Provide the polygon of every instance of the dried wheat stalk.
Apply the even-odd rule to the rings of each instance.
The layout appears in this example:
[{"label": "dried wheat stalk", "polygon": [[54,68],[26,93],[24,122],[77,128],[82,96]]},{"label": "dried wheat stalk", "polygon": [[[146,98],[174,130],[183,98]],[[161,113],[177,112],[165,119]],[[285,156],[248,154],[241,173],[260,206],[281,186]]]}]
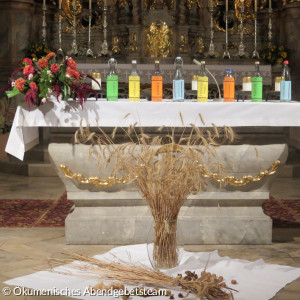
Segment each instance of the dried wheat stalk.
[{"label": "dried wheat stalk", "polygon": [[[176,232],[177,220],[180,209],[186,200],[189,194],[199,192],[204,184],[206,179],[202,176],[203,172],[217,166],[220,174],[225,170],[220,163],[210,163],[210,158],[215,156],[215,147],[228,141],[233,141],[234,133],[231,128],[226,127],[219,129],[214,126],[212,131],[201,129],[192,124],[190,133],[185,133],[185,128],[179,138],[175,134],[175,129],[171,129],[166,135],[159,135],[152,137],[145,134],[142,129],[137,129],[134,124],[126,130],[122,129],[130,142],[120,145],[114,144],[113,139],[117,130],[113,130],[112,139],[100,128],[100,133],[90,132],[89,128],[80,128],[75,134],[75,143],[89,143],[98,145],[103,157],[109,162],[115,161],[112,177],[122,174],[134,181],[147,203],[149,207],[155,222],[155,231],[153,256],[156,267],[161,268],[172,268],[178,264],[178,254],[176,244]],[[110,155],[107,157],[108,144]]]},{"label": "dried wheat stalk", "polygon": [[[164,288],[179,287],[188,293],[192,293],[201,299],[218,299],[227,300],[234,299],[232,292],[237,291],[227,286],[222,276],[219,277],[204,270],[199,276],[189,271],[186,272],[187,276],[183,276],[179,274],[175,278],[141,264],[135,264],[118,260],[110,261],[101,261],[92,257],[68,251],[63,252],[72,260],[76,260],[86,263],[84,264],[70,264],[68,267],[81,270],[90,276],[99,280],[106,280],[117,281],[125,284],[136,285],[153,286],[159,288]],[[52,259],[50,260],[58,265],[66,261],[57,259]],[[97,289],[97,285],[92,288]]]}]

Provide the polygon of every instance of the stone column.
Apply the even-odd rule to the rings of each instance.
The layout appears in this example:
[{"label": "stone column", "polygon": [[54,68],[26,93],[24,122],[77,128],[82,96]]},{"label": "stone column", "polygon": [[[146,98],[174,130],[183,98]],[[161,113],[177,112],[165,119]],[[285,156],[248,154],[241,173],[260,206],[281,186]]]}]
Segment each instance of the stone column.
[{"label": "stone column", "polygon": [[30,46],[35,34],[33,26],[34,18],[34,9],[35,5],[34,0],[0,0],[0,34],[1,38],[0,43],[0,85],[1,87],[7,84],[7,80],[11,73],[18,65],[24,56],[24,50]]}]

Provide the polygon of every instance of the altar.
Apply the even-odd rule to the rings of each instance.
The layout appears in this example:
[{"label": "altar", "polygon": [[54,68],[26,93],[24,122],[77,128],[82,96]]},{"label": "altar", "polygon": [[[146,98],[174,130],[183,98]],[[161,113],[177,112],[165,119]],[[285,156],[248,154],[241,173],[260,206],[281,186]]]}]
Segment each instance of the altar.
[{"label": "altar", "polygon": [[[18,107],[12,130],[6,151],[22,160],[25,151],[34,146],[38,141],[38,127],[76,128],[89,125],[93,128],[99,127],[104,128],[121,127],[125,128],[135,124],[147,130],[163,126],[167,128],[189,128],[193,124],[198,127],[225,126],[237,127],[250,126],[265,126],[300,127],[300,122],[298,116],[299,104],[294,102],[290,103],[268,102],[259,103],[241,102],[230,103],[218,102],[201,103],[188,101],[175,103],[166,100],[161,103],[145,102],[129,102],[125,100],[117,102],[97,101],[87,101],[82,108],[77,102],[58,102],[53,100],[38,108],[34,108],[30,111],[25,107]],[[52,161],[56,166],[59,175],[66,187],[69,199],[76,203],[66,220],[66,244],[129,244],[146,242],[147,234],[144,229],[151,227],[151,216],[141,196],[132,186],[116,187],[101,189],[88,185],[82,185],[66,177],[59,165],[64,164],[73,171],[88,176],[95,176],[99,174],[96,164],[89,156],[90,146],[52,143],[49,147],[49,153]],[[269,199],[269,189],[274,179],[274,174],[258,182],[254,182],[244,187],[225,187],[220,190],[210,183],[203,192],[190,196],[182,209],[179,217],[186,244],[270,244],[272,240],[272,220],[263,213],[261,206],[264,200]],[[270,169],[275,160],[280,160],[281,168],[287,159],[287,146],[283,144],[260,146],[243,145],[221,146],[217,151],[220,156],[234,162],[236,168],[233,173],[237,178],[247,174],[255,176],[260,172]]]}]

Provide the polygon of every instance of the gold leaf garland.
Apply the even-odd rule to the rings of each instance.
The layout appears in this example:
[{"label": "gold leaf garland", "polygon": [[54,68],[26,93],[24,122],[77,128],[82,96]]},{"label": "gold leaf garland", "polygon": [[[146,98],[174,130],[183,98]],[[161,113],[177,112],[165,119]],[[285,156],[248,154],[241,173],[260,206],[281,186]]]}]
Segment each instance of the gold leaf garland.
[{"label": "gold leaf garland", "polygon": [[[234,186],[243,186],[251,182],[257,182],[264,178],[265,176],[269,176],[274,174],[278,169],[280,162],[281,161],[277,160],[272,164],[271,169],[260,172],[259,175],[254,176],[250,175],[246,175],[240,178],[236,178],[235,176],[227,176],[223,177],[214,172],[210,172],[206,170],[199,164],[201,175],[205,178],[212,179],[220,183],[227,184]],[[114,177],[109,177],[106,179],[102,179],[96,176],[86,178],[82,174],[78,173],[74,173],[65,165],[61,164],[60,167],[66,177],[72,179],[76,180],[83,184],[93,184],[99,187],[104,188],[110,187],[116,184],[125,184],[129,182],[129,179],[125,177],[124,178]]]},{"label": "gold leaf garland", "polygon": [[96,176],[95,177],[91,177],[85,178],[82,174],[78,173],[74,173],[66,166],[60,163],[60,167],[64,174],[67,178],[74,179],[83,184],[93,184],[99,187],[105,188],[110,187],[115,184],[123,184],[128,183],[128,180],[124,178],[113,177],[109,177],[106,179],[102,179]]}]

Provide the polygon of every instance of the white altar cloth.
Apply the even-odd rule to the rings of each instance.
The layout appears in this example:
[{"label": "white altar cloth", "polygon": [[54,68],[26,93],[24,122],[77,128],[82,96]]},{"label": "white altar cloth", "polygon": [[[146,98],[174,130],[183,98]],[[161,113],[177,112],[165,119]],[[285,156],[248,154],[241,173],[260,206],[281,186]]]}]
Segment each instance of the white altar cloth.
[{"label": "white altar cloth", "polygon": [[[226,257],[219,256],[217,251],[209,252],[189,252],[181,250],[182,254],[181,262],[179,266],[168,271],[168,275],[175,276],[179,273],[183,273],[187,270],[194,271],[199,275],[208,261],[207,271],[224,277],[226,284],[230,287],[239,291],[233,293],[235,300],[266,300],[271,298],[281,289],[286,285],[300,276],[300,269],[282,265],[268,264],[261,259],[254,262]],[[101,299],[110,300],[117,299],[112,296],[99,297],[84,295],[84,291],[90,286],[94,286],[98,281],[75,269],[66,265],[54,269],[58,272],[44,271],[6,281],[5,284],[30,288],[37,290],[43,290],[60,291],[64,292],[68,289],[70,297],[80,299]],[[117,258],[125,261],[129,261],[129,256],[132,263],[141,263],[150,266],[145,244],[140,244],[115,248],[103,255],[97,255],[96,258],[102,260],[106,258],[110,260],[114,259],[111,255],[112,252]],[[156,300],[164,300],[169,297],[158,296],[152,298]],[[178,299],[177,295],[180,290],[174,290],[172,294],[176,295],[175,299]],[[129,298],[133,300],[139,300],[142,298],[135,296]],[[236,280],[238,284],[234,285],[230,283],[232,279]],[[195,299],[192,293],[187,299]],[[127,286],[128,290],[133,287]],[[81,261],[80,264],[85,265]]]},{"label": "white altar cloth", "polygon": [[[82,108],[78,102],[57,102],[54,98],[54,101],[50,101],[38,108],[34,107],[29,111],[26,105],[20,106],[17,109],[12,128],[5,151],[23,161],[25,151],[29,150],[38,143],[38,127],[79,127],[82,119],[82,126],[90,125],[92,127],[127,127],[135,123],[139,126],[146,127],[159,127],[163,125],[173,127],[189,127],[192,123],[200,127],[210,127],[213,123],[219,126],[243,127],[246,126],[274,126],[285,127],[300,126],[300,103],[262,102],[264,103],[238,102],[228,103],[222,102],[209,102],[205,103],[193,102],[132,102],[120,101],[116,102],[98,101],[89,101],[85,103]],[[204,118],[206,124],[202,124],[199,114]],[[180,112],[182,115],[184,124],[181,123]]]}]

